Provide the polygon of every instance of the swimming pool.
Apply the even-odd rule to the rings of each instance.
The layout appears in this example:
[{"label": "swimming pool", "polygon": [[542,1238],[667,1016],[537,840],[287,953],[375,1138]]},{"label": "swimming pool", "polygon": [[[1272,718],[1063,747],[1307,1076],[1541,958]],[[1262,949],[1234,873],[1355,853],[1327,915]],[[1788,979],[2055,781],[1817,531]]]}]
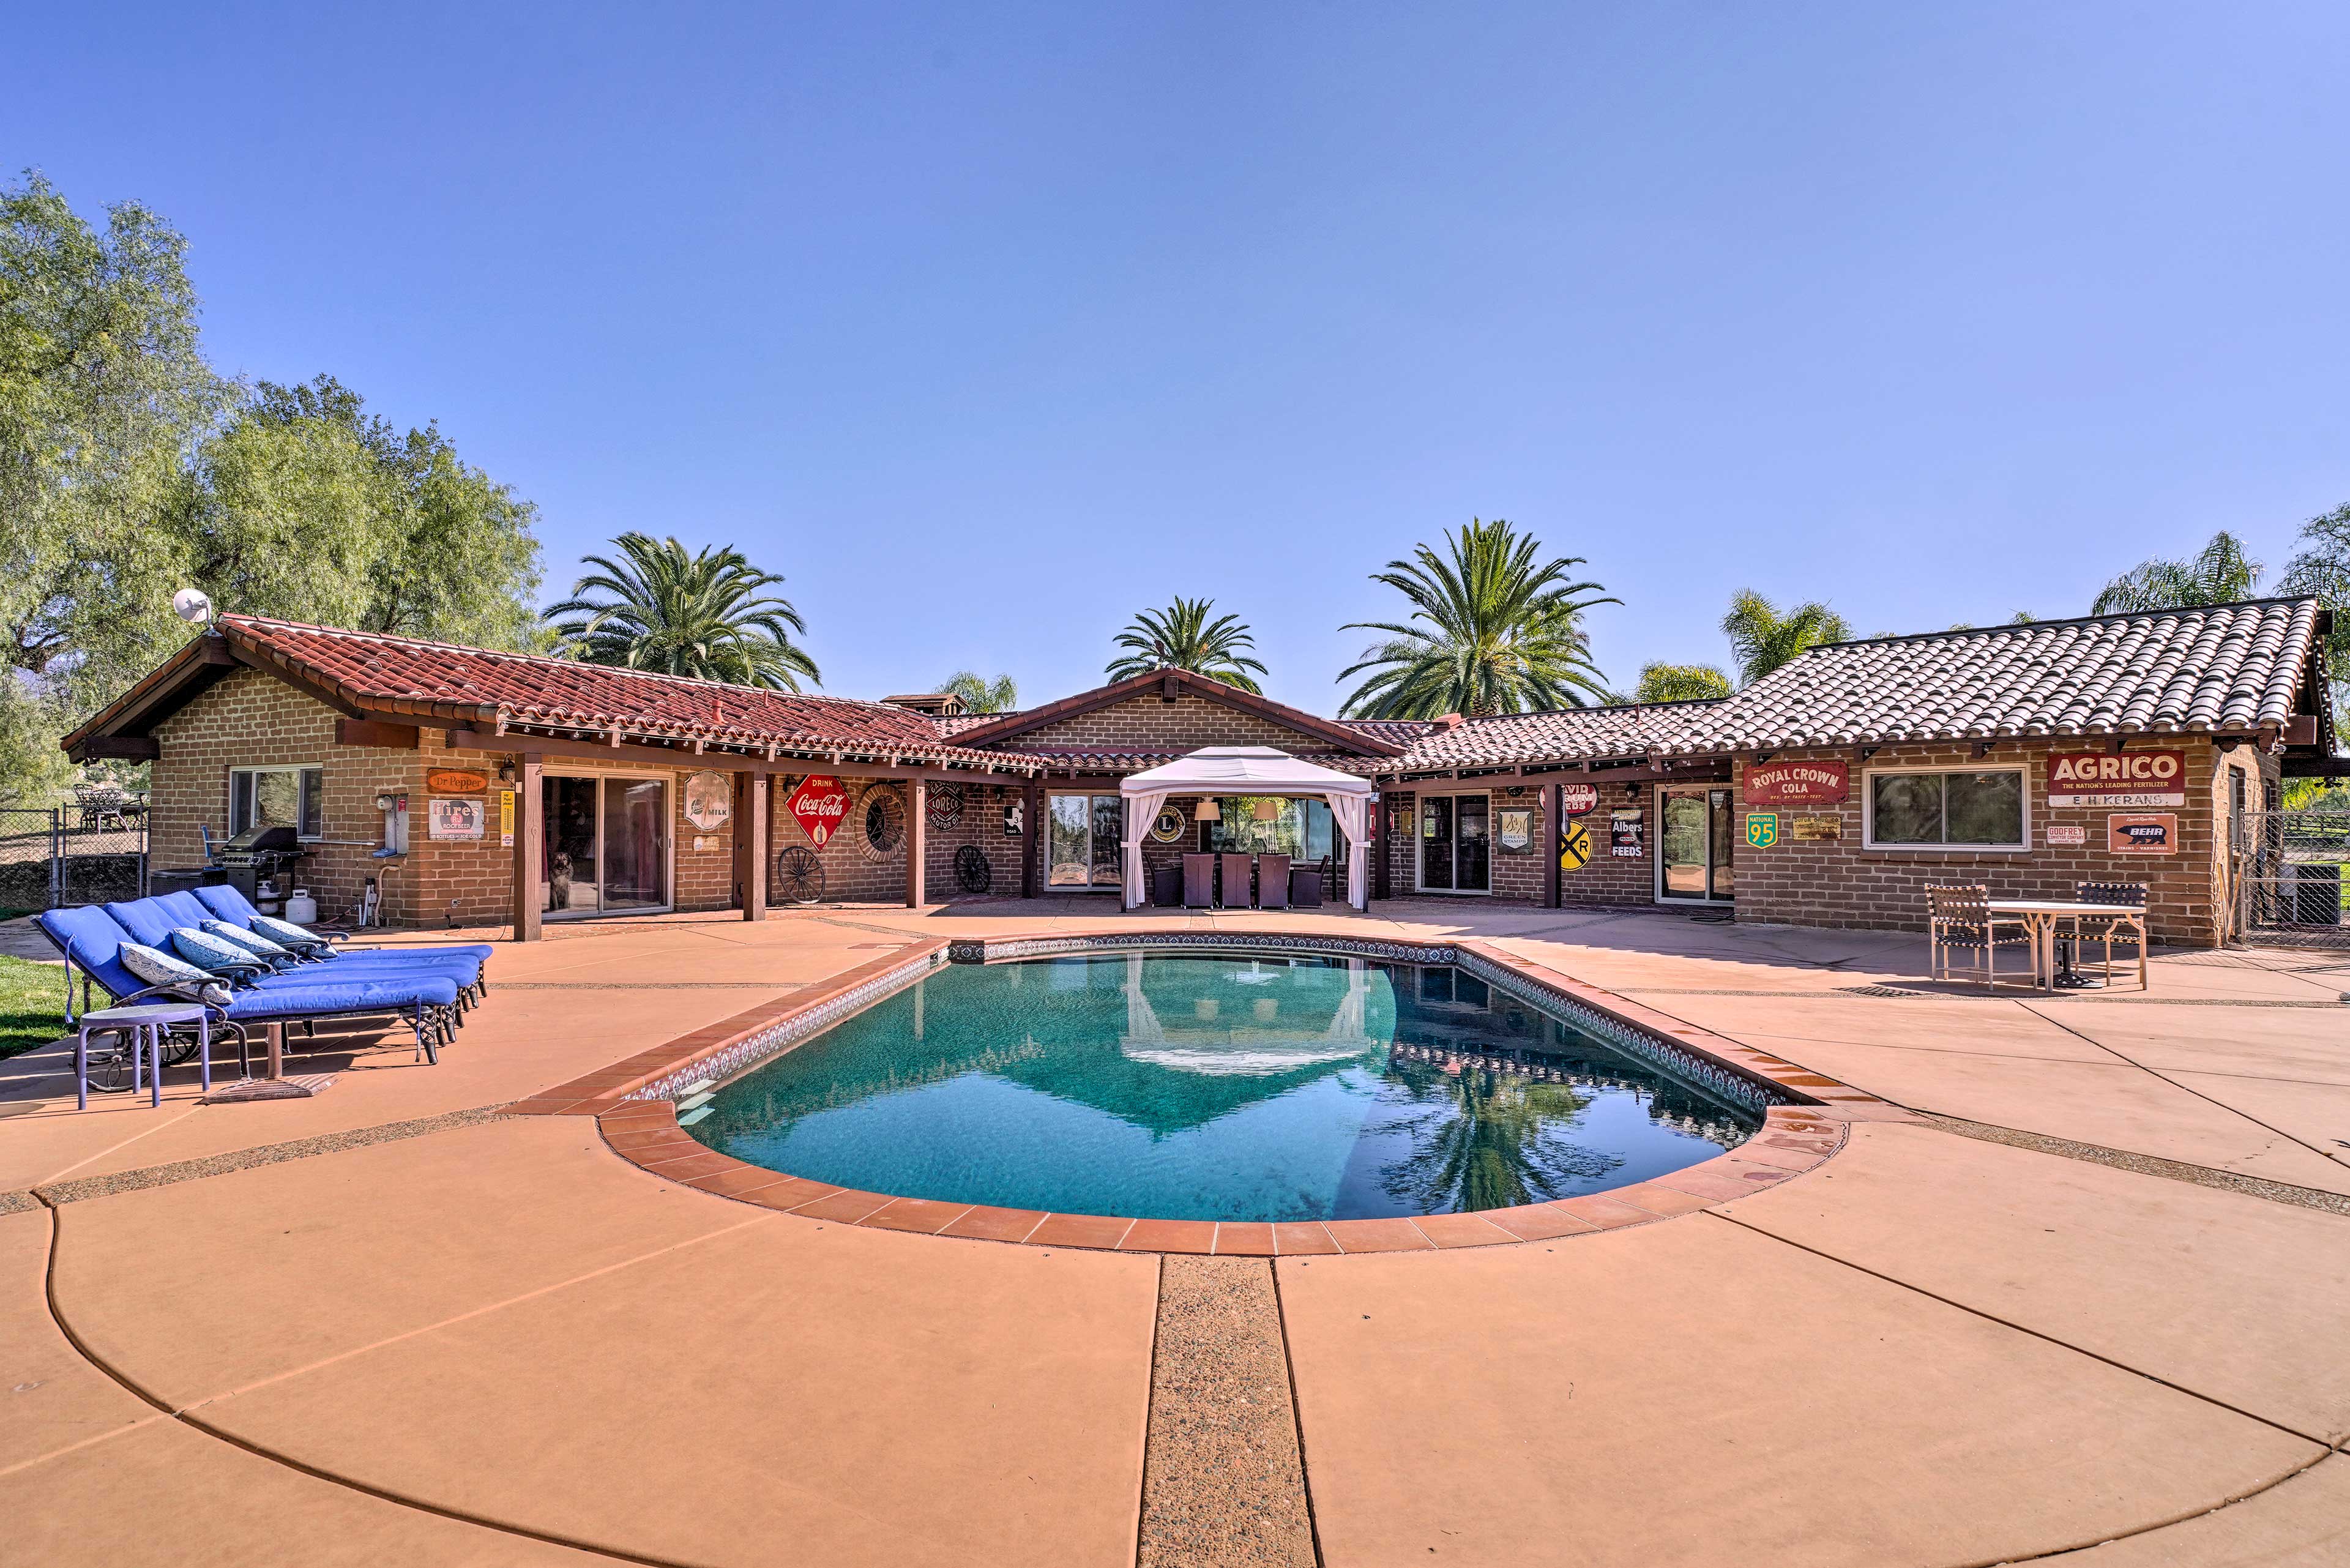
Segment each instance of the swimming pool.
[{"label": "swimming pool", "polygon": [[739,1160],[823,1182],[904,1197],[1057,1212],[1232,1221],[1345,1220],[1503,1208],[1606,1190],[1679,1170],[1738,1146],[1761,1127],[1760,1110],[1540,1009],[1457,967],[1315,955],[1147,951],[942,966],[722,1087],[683,1119],[691,1137]]}]

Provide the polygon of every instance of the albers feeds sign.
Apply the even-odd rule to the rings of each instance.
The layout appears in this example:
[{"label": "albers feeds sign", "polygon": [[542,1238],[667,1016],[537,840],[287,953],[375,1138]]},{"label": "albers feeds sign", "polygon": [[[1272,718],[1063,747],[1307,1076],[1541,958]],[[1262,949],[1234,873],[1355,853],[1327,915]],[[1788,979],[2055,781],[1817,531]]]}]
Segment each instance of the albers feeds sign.
[{"label": "albers feeds sign", "polygon": [[2060,753],[2049,754],[2047,804],[2051,808],[2074,806],[2120,809],[2185,805],[2186,753],[2182,751],[2165,750],[2115,753]]}]

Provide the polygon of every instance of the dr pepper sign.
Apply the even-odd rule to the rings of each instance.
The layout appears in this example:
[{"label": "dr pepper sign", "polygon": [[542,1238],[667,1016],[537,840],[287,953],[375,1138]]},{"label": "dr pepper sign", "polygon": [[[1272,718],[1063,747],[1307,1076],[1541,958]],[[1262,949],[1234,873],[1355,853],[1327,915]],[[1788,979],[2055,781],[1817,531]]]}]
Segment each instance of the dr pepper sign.
[{"label": "dr pepper sign", "polygon": [[847,815],[849,802],[837,779],[829,775],[812,775],[804,780],[787,802],[785,810],[796,821],[817,847],[822,849]]}]

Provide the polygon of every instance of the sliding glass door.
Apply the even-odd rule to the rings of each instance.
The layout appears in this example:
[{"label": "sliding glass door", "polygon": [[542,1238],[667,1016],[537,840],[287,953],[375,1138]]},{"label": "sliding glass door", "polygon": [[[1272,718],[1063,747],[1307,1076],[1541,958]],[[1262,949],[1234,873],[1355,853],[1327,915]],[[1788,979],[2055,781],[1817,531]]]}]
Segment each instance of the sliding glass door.
[{"label": "sliding glass door", "polygon": [[1482,793],[1473,794],[1422,796],[1419,803],[1420,843],[1419,888],[1421,891],[1490,892],[1490,797]]},{"label": "sliding glass door", "polygon": [[1121,886],[1120,843],[1124,807],[1119,794],[1052,794],[1047,797],[1045,846],[1048,887],[1059,888],[1117,888]]},{"label": "sliding glass door", "polygon": [[544,867],[539,906],[550,916],[576,916],[614,912],[657,912],[670,908],[670,782],[660,778],[546,776],[542,788]]},{"label": "sliding glass door", "polygon": [[1738,826],[1732,792],[1727,787],[1663,786],[1659,789],[1659,863],[1657,896],[1660,901],[1725,902],[1733,899],[1733,837]]}]

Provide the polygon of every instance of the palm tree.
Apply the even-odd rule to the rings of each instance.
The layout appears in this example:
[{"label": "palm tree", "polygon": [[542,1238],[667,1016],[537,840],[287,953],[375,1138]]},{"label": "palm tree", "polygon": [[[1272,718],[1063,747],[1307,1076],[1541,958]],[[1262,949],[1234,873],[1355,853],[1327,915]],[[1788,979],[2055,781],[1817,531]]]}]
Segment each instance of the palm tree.
[{"label": "palm tree", "polygon": [[960,670],[948,678],[937,690],[941,693],[951,693],[961,698],[966,711],[976,714],[992,714],[1010,711],[1017,707],[1017,689],[1014,679],[1008,674],[1000,675],[991,683],[973,670]]},{"label": "palm tree", "polygon": [[1253,638],[1247,626],[1230,614],[1209,620],[1212,599],[1190,600],[1178,596],[1167,609],[1141,611],[1116,640],[1115,646],[1129,650],[1115,659],[1106,669],[1112,681],[1163,669],[1179,669],[1201,674],[1253,693],[1262,693],[1254,676],[1267,675],[1266,668],[1246,651],[1253,649]]},{"label": "palm tree", "polygon": [[2241,541],[2224,530],[2216,534],[2199,554],[2190,559],[2150,559],[2108,582],[2095,600],[2090,613],[2099,615],[2199,607],[2233,602],[2254,596],[2263,566],[2249,558]]},{"label": "palm tree", "polygon": [[1731,685],[1728,676],[1715,666],[1654,662],[1643,667],[1639,685],[1631,701],[1643,703],[1723,698],[1731,694]]},{"label": "palm tree", "polygon": [[1582,557],[1560,557],[1537,566],[1538,541],[1502,519],[1471,524],[1444,536],[1449,560],[1421,544],[1413,561],[1396,560],[1372,578],[1402,591],[1414,607],[1406,623],[1350,623],[1344,629],[1370,629],[1388,634],[1338,677],[1376,670],[1346,701],[1341,714],[1355,718],[1431,718],[1452,712],[1479,715],[1589,705],[1607,699],[1602,676],[1590,657],[1581,613],[1595,604],[1622,602],[1612,597],[1596,597],[1597,583],[1568,580]]},{"label": "palm tree", "polygon": [[547,609],[546,617],[575,616],[554,623],[560,654],[591,662],[794,691],[821,680],[816,665],[791,637],[806,631],[802,618],[788,601],[759,591],[784,579],[754,567],[736,549],[712,546],[691,554],[674,537],[658,541],[633,530],[615,540],[620,560],[595,555],[583,557],[583,565],[597,568],[573,584],[572,597]]},{"label": "palm tree", "polygon": [[1731,645],[1742,685],[1752,683],[1814,646],[1848,640],[1853,635],[1849,623],[1822,602],[1798,604],[1783,617],[1770,602],[1750,588],[1735,594],[1721,628]]}]

